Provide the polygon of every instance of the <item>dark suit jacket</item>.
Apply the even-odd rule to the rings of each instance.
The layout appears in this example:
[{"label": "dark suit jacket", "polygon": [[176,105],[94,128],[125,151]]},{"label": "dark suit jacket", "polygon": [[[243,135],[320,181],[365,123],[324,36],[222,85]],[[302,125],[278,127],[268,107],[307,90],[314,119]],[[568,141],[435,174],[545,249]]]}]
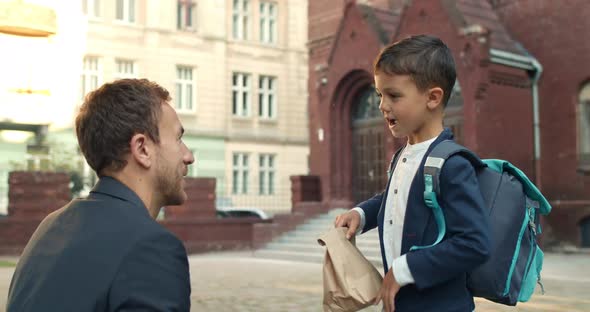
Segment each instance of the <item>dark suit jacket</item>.
[{"label": "dark suit jacket", "polygon": [[[423,312],[433,311],[440,312],[471,312],[474,308],[473,298],[466,286],[467,273],[486,261],[489,256],[491,245],[491,234],[488,216],[485,212],[485,205],[474,170],[470,162],[461,156],[457,155],[451,157],[445,162],[440,175],[441,195],[438,199],[446,221],[447,233],[442,242],[434,247],[408,252],[413,245],[423,246],[432,244],[439,233],[432,211],[424,204],[424,158],[411,184],[404,223],[401,254],[407,254],[408,265],[416,283],[400,288],[395,301],[396,312],[406,312],[410,311]],[[387,196],[386,191],[358,205],[365,212],[366,222],[363,233],[378,226],[384,267],[386,273],[391,264],[387,264],[383,250],[383,235],[384,209]],[[452,134],[447,128],[432,144],[425,154],[428,155],[434,147],[443,140],[453,138]],[[389,188],[390,178],[386,190]]]},{"label": "dark suit jacket", "polygon": [[52,213],[42,221],[25,248],[18,263],[10,286],[7,307],[7,312],[58,311],[62,312],[107,311],[190,311],[190,286],[188,262],[184,246],[176,237],[151,218],[146,208],[138,196],[123,184],[110,177],[102,177],[90,194],[87,199],[74,200],[66,206]]}]

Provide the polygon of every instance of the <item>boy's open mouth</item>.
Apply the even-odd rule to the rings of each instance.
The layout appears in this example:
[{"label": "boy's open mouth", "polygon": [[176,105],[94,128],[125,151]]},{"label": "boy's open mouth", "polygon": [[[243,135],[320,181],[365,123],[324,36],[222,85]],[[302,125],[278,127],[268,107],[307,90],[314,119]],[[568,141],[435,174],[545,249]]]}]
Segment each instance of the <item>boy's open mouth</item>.
[{"label": "boy's open mouth", "polygon": [[393,126],[397,124],[397,120],[394,118],[386,118],[387,121],[389,126]]}]

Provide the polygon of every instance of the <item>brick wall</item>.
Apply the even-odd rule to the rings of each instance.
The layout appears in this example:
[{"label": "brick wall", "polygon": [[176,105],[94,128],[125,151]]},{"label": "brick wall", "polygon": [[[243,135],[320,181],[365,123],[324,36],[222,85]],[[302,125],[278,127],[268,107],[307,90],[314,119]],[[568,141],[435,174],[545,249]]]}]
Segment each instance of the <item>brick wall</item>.
[{"label": "brick wall", "polygon": [[497,8],[499,15],[514,37],[520,41],[528,51],[538,59],[544,70],[540,82],[539,96],[540,100],[541,158],[541,181],[543,191],[555,207],[548,220],[549,224],[554,227],[553,233],[560,239],[579,244],[580,240],[579,222],[590,215],[590,172],[579,172],[577,122],[577,99],[580,86],[589,79],[590,57],[590,42],[583,37],[590,27],[590,5],[584,1],[519,0],[505,3]]},{"label": "brick wall", "polygon": [[9,175],[9,197],[8,216],[4,218],[0,219],[0,254],[19,254],[22,250],[37,227],[46,215],[60,208],[68,203],[70,199],[70,195],[69,184],[70,180],[68,175],[64,173],[36,172],[11,172]]}]

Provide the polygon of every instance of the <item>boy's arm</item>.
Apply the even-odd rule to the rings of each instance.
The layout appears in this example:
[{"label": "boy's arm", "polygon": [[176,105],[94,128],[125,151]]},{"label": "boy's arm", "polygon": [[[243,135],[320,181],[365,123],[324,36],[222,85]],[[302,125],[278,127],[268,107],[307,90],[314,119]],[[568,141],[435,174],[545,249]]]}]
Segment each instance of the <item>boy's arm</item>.
[{"label": "boy's arm", "polygon": [[474,169],[468,160],[460,156],[452,156],[445,162],[440,175],[441,198],[440,203],[446,221],[447,233],[444,240],[434,247],[422,249],[408,253],[406,258],[417,288],[422,289],[431,287],[449,280],[460,274],[470,271],[486,261],[489,257],[491,246],[491,231],[484,201],[480,191]]},{"label": "boy's arm", "polygon": [[356,210],[361,216],[361,222],[358,228],[362,229],[362,232],[357,232],[357,234],[363,233],[377,227],[377,218],[381,205],[384,193],[383,192],[357,205],[358,206],[352,209]]}]

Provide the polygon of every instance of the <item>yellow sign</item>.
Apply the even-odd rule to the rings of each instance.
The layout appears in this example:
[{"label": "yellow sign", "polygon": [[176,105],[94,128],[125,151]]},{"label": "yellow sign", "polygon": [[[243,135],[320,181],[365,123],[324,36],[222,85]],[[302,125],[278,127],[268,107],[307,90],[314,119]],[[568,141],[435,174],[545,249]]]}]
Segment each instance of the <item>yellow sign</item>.
[{"label": "yellow sign", "polygon": [[14,2],[0,2],[0,33],[5,33],[19,36],[42,37],[46,37],[55,34],[57,29],[56,20],[56,15],[54,10],[50,8],[34,4],[22,2],[22,0]]}]

